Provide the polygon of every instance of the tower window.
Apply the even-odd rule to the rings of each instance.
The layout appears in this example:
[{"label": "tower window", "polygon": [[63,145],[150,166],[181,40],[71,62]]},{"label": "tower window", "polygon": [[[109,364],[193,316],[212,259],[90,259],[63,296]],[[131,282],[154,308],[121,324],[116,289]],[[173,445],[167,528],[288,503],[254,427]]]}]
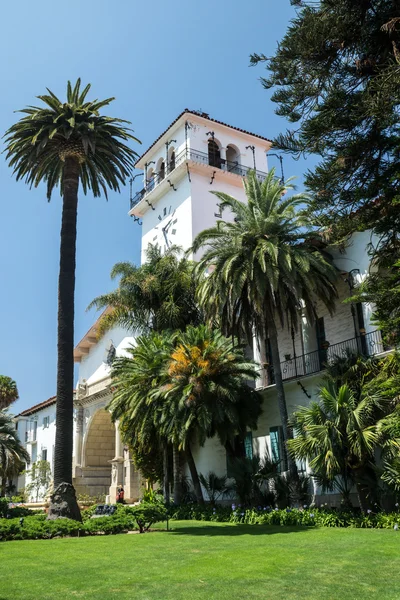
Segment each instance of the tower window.
[{"label": "tower window", "polygon": [[221,157],[219,148],[216,142],[212,139],[211,138],[208,142],[208,161],[210,166],[215,166],[213,167],[221,168]]},{"label": "tower window", "polygon": [[162,181],[165,177],[165,165],[164,160],[160,165],[159,171],[158,174],[159,181]]},{"label": "tower window", "polygon": [[169,166],[169,172],[173,171],[175,168],[175,153],[173,150],[170,155]]}]

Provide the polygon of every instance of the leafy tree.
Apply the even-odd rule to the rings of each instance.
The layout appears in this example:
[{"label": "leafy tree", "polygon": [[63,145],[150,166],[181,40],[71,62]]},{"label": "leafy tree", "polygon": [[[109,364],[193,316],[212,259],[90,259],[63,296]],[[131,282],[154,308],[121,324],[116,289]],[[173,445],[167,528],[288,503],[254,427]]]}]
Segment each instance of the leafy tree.
[{"label": "leafy tree", "polygon": [[[117,324],[133,331],[141,333],[183,330],[190,324],[194,325],[200,323],[201,315],[195,297],[196,285],[192,262],[183,257],[180,248],[173,246],[163,254],[159,247],[150,244],[146,251],[146,261],[142,266],[138,267],[130,263],[117,263],[111,273],[112,279],[120,277],[118,288],[113,292],[97,297],[88,308],[94,307],[98,309],[111,307],[100,320],[100,334]],[[157,445],[141,446],[132,433],[131,449],[136,458],[149,474],[155,475],[160,473]],[[179,504],[182,493],[181,460],[180,453],[174,445],[173,457],[174,501]],[[164,479],[169,479],[167,454],[168,449],[164,447]],[[164,489],[167,490],[168,486],[165,482]]]},{"label": "leafy tree", "polygon": [[314,154],[321,158],[316,168],[308,172],[305,179],[306,188],[314,194],[310,209],[313,215],[317,213],[330,241],[339,243],[353,232],[372,228],[379,242],[370,245],[370,251],[380,271],[364,284],[359,300],[376,302],[376,319],[391,343],[400,341],[398,308],[399,284],[400,236],[399,186],[400,180],[399,158],[400,144],[399,112],[400,102],[400,21],[398,0],[291,0],[291,4],[297,7],[297,13],[273,56],[251,55],[251,64],[265,63],[269,75],[261,80],[265,88],[273,91],[271,99],[277,106],[276,113],[292,122],[295,127],[273,140],[274,147],[295,156]]},{"label": "leafy tree", "polygon": [[16,382],[8,376],[0,375],[0,410],[3,410],[19,398]]},{"label": "leafy tree", "polygon": [[261,397],[246,384],[256,376],[256,364],[252,361],[245,359],[242,349],[235,344],[235,340],[228,339],[218,330],[201,325],[197,327],[190,327],[178,336],[177,341],[166,368],[166,383],[164,387],[166,398],[170,400],[169,411],[163,419],[166,435],[176,444],[184,450],[198,502],[204,502],[200,481],[192,451],[195,441],[202,446],[208,438],[217,436],[224,447],[233,442],[236,435],[244,437],[248,428],[256,429],[258,417],[261,413]]},{"label": "leafy tree", "polygon": [[[54,188],[59,187],[63,200],[58,291],[58,355],[57,378],[57,428],[55,446],[54,484],[56,488],[64,483],[63,489],[67,490],[65,497],[70,503],[68,515],[79,520],[80,515],[72,486],[73,408],[73,347],[76,235],[78,188],[80,183],[85,195],[90,189],[96,198],[103,192],[107,198],[107,188],[117,192],[130,174],[137,154],[125,144],[130,140],[137,141],[126,126],[127,121],[100,115],[99,111],[110,104],[113,99],[87,101],[86,97],[90,89],[90,84],[81,91],[79,78],[73,88],[68,81],[66,102],[61,101],[48,89],[48,94],[37,97],[44,103],[43,107],[30,106],[21,111],[25,115],[6,132],[6,146],[7,158],[17,180],[23,179],[30,185],[37,186],[43,181],[47,187],[47,197],[50,201]],[[54,517],[58,510],[54,505],[50,511]]]},{"label": "leafy tree", "polygon": [[108,307],[112,309],[103,316],[100,322],[100,332],[104,332],[117,324],[130,330],[141,334],[151,331],[184,330],[188,324],[194,325],[200,323],[201,317],[198,306],[195,300],[195,280],[193,272],[193,263],[182,256],[181,249],[175,246],[168,248],[164,254],[158,245],[149,244],[146,250],[146,262],[139,267],[129,262],[118,263],[112,268],[111,275],[112,279],[119,278],[118,288],[114,291],[95,298],[87,309],[94,307],[100,309]]},{"label": "leafy tree", "polygon": [[20,472],[23,462],[29,463],[30,457],[28,453],[19,440],[18,434],[12,419],[8,414],[0,411],[0,467],[1,489],[1,495],[4,496],[7,482],[8,479],[16,475]]},{"label": "leafy tree", "polygon": [[376,481],[374,477],[374,453],[381,440],[381,420],[393,411],[392,400],[383,396],[364,394],[357,396],[347,384],[337,388],[331,381],[321,388],[319,401],[310,403],[308,407],[300,407],[292,416],[291,422],[296,436],[288,442],[289,451],[295,459],[308,460],[314,476],[324,489],[334,489],[340,492],[345,504],[349,504],[351,488],[356,485],[361,509],[366,510],[376,498]]},{"label": "leafy tree", "polygon": [[318,154],[322,159],[315,170],[306,174],[306,187],[314,193],[313,207],[327,217],[326,222],[336,228],[337,224],[345,231],[358,230],[362,224],[384,236],[380,243],[394,245],[399,249],[400,214],[398,209],[400,173],[398,165],[398,155],[400,147],[399,127],[400,45],[400,21],[398,0],[291,0],[291,4],[297,7],[297,13],[273,56],[252,54],[251,64],[264,62],[269,73],[262,81],[265,88],[273,90],[271,100],[277,104],[277,114],[296,124],[295,128],[276,138],[273,142],[276,148],[292,153],[296,157],[302,154]]},{"label": "leafy tree", "polygon": [[[133,447],[134,452],[142,456],[159,456],[161,452],[163,456],[164,493],[165,501],[169,501],[168,437],[164,435],[160,426],[160,413],[165,407],[165,403],[158,393],[164,383],[163,370],[168,359],[173,349],[174,335],[154,333],[139,336],[136,340],[127,350],[128,356],[119,357],[115,359],[112,370],[113,392],[113,398],[108,407],[114,420],[120,420],[120,427],[124,440]],[[158,459],[151,471],[155,471],[158,464]]]},{"label": "leafy tree", "polygon": [[44,497],[47,493],[52,482],[51,466],[47,460],[38,460],[31,465],[31,469],[25,473],[29,475],[30,483],[26,487],[26,492],[30,495],[34,495],[36,502],[38,501],[39,497]]},{"label": "leafy tree", "polygon": [[[286,326],[296,329],[303,304],[310,322],[316,318],[315,300],[319,298],[332,313],[337,295],[335,284],[336,272],[329,260],[312,244],[312,234],[306,231],[307,222],[300,207],[308,203],[308,199],[304,194],[282,197],[293,188],[289,181],[281,182],[276,179],[273,169],[263,183],[259,182],[254,172],[250,173],[244,183],[247,200],[246,204],[222,192],[214,192],[219,199],[221,210],[228,209],[234,221],[218,221],[215,226],[200,233],[193,242],[193,250],[205,249],[197,268],[199,273],[210,272],[199,285],[199,300],[209,319],[217,319],[226,334],[234,333],[241,336],[244,331],[250,344],[254,338],[252,333],[256,332],[261,351],[261,359],[265,366],[267,358],[265,341],[269,338],[274,377],[285,443],[292,436],[287,424],[288,419],[278,345],[278,328]],[[295,462],[289,458],[289,467],[294,477],[297,472]],[[263,385],[267,383],[264,370]]]}]

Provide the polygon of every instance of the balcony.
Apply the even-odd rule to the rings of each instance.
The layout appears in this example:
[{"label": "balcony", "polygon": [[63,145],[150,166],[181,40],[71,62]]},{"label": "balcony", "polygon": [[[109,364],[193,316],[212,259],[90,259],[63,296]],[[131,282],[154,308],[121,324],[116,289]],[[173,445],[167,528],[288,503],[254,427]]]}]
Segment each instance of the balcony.
[{"label": "balcony", "polygon": [[[169,163],[165,172],[154,174],[147,183],[146,187],[138,192],[131,198],[130,205],[131,209],[155,189],[166,177],[182,164],[187,161],[191,161],[195,163],[209,166],[216,169],[219,169],[225,172],[235,174],[244,178],[250,170],[255,170],[251,167],[241,165],[237,162],[228,161],[224,159],[213,157],[209,157],[208,153],[206,153],[192,149],[185,149],[176,156],[174,161]],[[264,181],[268,173],[256,170],[256,176],[260,181]]]},{"label": "balcony", "polygon": [[[361,354],[365,356],[375,356],[384,353],[392,348],[385,345],[382,339],[380,330],[377,330],[339,343],[333,344],[315,351],[299,356],[281,362],[282,377],[284,381],[295,379],[320,372],[326,368],[326,365],[332,364],[337,358],[344,358],[350,354]],[[268,366],[268,377],[269,385],[274,384],[274,376],[272,366]]]}]

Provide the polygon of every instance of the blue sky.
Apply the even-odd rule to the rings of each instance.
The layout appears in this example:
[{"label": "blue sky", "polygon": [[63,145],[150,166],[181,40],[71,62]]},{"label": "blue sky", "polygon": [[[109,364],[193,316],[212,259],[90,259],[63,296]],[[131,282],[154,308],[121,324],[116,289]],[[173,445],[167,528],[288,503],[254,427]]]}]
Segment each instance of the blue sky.
[{"label": "blue sky", "polygon": [[[216,119],[270,137],[285,129],[286,123],[274,114],[274,106],[259,81],[263,68],[249,68],[249,54],[256,51],[271,55],[294,13],[289,1],[255,0],[245,3],[235,0],[225,3],[206,0],[199,2],[154,0],[150,3],[121,0],[117,2],[99,0],[95,3],[79,0],[57,3],[46,0],[22,0],[2,5],[1,65],[0,131],[4,132],[18,117],[13,111],[35,102],[35,96],[44,92],[46,87],[63,97],[67,79],[92,83],[91,98],[117,97],[107,112],[111,115],[131,120],[143,147],[136,147],[140,154],[185,107],[204,110]],[[23,182],[15,182],[2,154],[0,158],[0,258],[2,283],[0,297],[0,373],[13,377],[17,382],[21,398],[13,408],[14,413],[44,400],[55,394],[56,372],[56,321],[61,201],[57,192],[48,204],[43,186],[31,191]],[[81,195],[79,201],[76,288],[75,341],[79,340],[97,317],[84,311],[94,296],[113,288],[109,273],[114,263],[121,260],[139,261],[140,229],[128,215],[129,192],[126,187],[120,194],[110,194],[109,201]],[[284,158],[285,174],[301,177],[308,164]]]}]

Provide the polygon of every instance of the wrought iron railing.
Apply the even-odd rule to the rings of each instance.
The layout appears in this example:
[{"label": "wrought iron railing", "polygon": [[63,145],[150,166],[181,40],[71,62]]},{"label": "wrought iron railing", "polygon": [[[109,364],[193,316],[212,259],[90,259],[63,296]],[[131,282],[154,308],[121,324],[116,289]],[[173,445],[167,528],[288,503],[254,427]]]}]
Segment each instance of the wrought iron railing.
[{"label": "wrought iron railing", "polygon": [[[132,197],[130,201],[131,210],[136,205],[166,178],[169,173],[176,169],[179,165],[188,160],[201,164],[207,165],[224,171],[236,174],[244,178],[250,170],[255,170],[251,167],[241,165],[236,161],[230,161],[213,156],[211,157],[206,153],[192,149],[185,149],[175,156],[175,161],[168,163],[167,167],[164,171],[152,174],[146,183],[146,186]],[[261,181],[265,180],[267,173],[256,170],[256,176]]]},{"label": "wrought iron railing", "polygon": [[[338,358],[345,357],[353,354],[360,354],[366,356],[372,356],[380,354],[392,348],[384,343],[380,331],[376,330],[332,345],[327,344],[319,349],[312,352],[289,359],[281,362],[282,380],[288,380],[316,373],[324,369],[327,365],[331,364]],[[269,384],[274,384],[274,378],[273,369],[271,365],[268,370],[268,374]]]}]

